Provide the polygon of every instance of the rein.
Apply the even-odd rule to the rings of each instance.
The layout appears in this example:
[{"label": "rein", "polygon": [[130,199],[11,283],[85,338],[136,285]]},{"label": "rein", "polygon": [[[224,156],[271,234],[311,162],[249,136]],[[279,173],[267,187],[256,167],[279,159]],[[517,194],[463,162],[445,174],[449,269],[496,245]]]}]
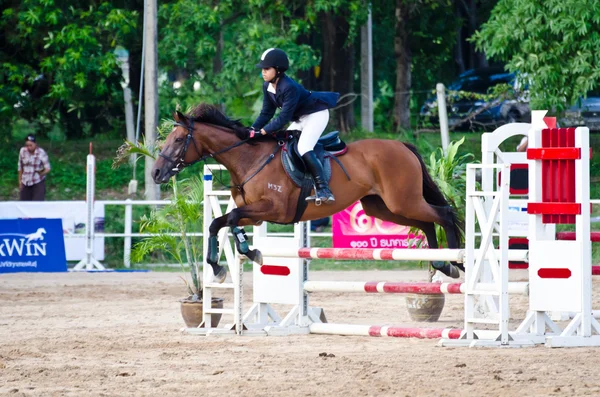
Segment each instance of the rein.
[{"label": "rein", "polygon": [[215,153],[210,153],[195,160],[189,163],[184,162],[185,156],[189,147],[190,142],[192,142],[197,153],[199,154],[200,152],[193,137],[194,127],[194,121],[190,119],[190,125],[186,125],[181,123],[175,122],[174,125],[183,127],[188,130],[188,134],[186,136],[186,140],[181,154],[176,160],[162,153],[158,155],[176,166],[172,170],[178,173],[184,168],[197,163],[204,161],[209,158],[214,158],[214,156],[221,154],[239,146],[240,146],[248,141],[248,139],[240,141]]},{"label": "rein", "polygon": [[[181,155],[174,159],[162,153],[158,155],[176,166],[171,169],[177,174],[184,168],[200,162],[205,162],[209,158],[214,158],[218,155],[224,153],[242,145],[250,140],[248,139],[242,140],[231,145],[214,153],[210,153],[199,158],[187,164],[184,159],[191,142],[199,155],[200,154],[193,136],[194,130],[194,121],[190,118],[190,124],[186,125],[181,123],[175,122],[174,125],[186,128],[188,131],[183,149]],[[226,189],[235,188],[241,193],[244,200],[245,201],[244,185],[257,175],[261,171],[272,161],[276,154],[282,146],[279,142],[276,146],[274,151],[267,157],[262,165],[251,175],[240,184],[229,185],[223,182],[221,178],[216,178]]]}]

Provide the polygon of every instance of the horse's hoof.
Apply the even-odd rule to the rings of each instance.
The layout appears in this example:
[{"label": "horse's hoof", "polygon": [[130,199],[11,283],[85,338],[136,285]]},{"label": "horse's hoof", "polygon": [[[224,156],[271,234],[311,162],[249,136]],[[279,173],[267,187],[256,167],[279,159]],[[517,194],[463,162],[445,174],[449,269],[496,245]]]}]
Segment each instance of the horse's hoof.
[{"label": "horse's hoof", "polygon": [[261,266],[263,265],[263,258],[262,253],[258,250],[257,249],[252,251],[254,251],[254,256],[252,259],[254,262]]},{"label": "horse's hoof", "polygon": [[449,277],[456,279],[460,277],[460,273],[457,267],[452,265],[452,264],[445,262],[432,262],[432,267],[437,270]]},{"label": "horse's hoof", "polygon": [[225,267],[221,266],[218,267],[220,268],[216,274],[214,274],[214,282],[221,284],[225,281],[227,274],[227,270]]}]

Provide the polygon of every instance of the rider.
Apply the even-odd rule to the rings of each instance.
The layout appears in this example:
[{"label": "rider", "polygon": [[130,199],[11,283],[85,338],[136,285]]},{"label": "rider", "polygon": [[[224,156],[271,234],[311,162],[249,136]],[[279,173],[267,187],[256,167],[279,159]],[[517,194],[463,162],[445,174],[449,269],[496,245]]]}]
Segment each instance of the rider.
[{"label": "rider", "polygon": [[[262,135],[273,134],[282,129],[288,122],[292,121],[287,130],[302,130],[298,143],[298,150],[315,182],[315,195],[306,198],[307,201],[334,202],[335,198],[328,186],[328,181],[324,178],[323,167],[313,150],[319,138],[327,126],[329,119],[329,109],[335,106],[339,97],[339,93],[331,92],[319,92],[309,91],[284,73],[289,67],[289,61],[285,52],[276,48],[270,48],[263,52],[260,62],[255,66],[262,69],[262,76],[264,80],[263,89],[264,98],[261,113],[249,130],[249,138],[256,136],[258,130]],[[271,121],[277,108],[282,109],[277,117]]]}]

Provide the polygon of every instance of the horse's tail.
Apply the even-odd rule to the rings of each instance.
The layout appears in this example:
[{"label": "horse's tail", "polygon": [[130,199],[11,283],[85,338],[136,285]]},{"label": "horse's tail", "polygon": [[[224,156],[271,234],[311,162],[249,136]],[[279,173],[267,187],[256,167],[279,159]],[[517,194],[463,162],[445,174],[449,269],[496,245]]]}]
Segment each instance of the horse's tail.
[{"label": "horse's tail", "polygon": [[421,165],[423,177],[423,195],[427,203],[441,207],[450,207],[451,211],[450,212],[452,221],[452,225],[460,247],[464,240],[464,220],[459,218],[456,210],[449,204],[448,200],[441,191],[430,175],[423,159],[414,145],[407,143],[403,143],[418,159]]}]

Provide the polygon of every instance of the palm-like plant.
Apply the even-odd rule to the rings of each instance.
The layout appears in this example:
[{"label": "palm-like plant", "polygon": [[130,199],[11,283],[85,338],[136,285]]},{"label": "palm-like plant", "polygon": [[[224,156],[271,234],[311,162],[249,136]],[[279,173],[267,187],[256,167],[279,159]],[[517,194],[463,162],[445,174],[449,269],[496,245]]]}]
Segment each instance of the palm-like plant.
[{"label": "palm-like plant", "polygon": [[167,252],[179,263],[185,272],[189,271],[191,278],[191,282],[182,277],[187,287],[190,299],[195,301],[201,299],[202,294],[201,271],[202,251],[201,246],[192,243],[187,233],[191,230],[197,229],[202,223],[202,216],[203,184],[199,177],[195,176],[178,182],[174,176],[171,182],[173,190],[173,198],[171,203],[160,208],[153,210],[150,215],[142,217],[140,231],[152,234],[135,244],[132,250],[132,261],[141,261],[153,252],[160,251]]},{"label": "palm-like plant", "polygon": [[[445,153],[441,147],[431,153],[428,164],[426,164],[431,176],[456,212],[458,219],[462,222],[465,218],[466,177],[466,166],[469,162],[473,162],[475,156],[470,153],[459,156],[458,151],[460,147],[464,142],[464,137],[460,140],[451,142]],[[440,226],[436,224],[436,234],[440,246],[447,246],[447,242],[445,234]]]},{"label": "palm-like plant", "polygon": [[[141,220],[140,231],[151,234],[134,245],[131,255],[133,261],[139,262],[155,252],[159,251],[168,253],[180,264],[184,272],[189,273],[191,281],[182,276],[189,295],[189,300],[196,301],[200,300],[202,296],[201,267],[202,254],[201,245],[191,243],[188,231],[198,229],[198,225],[202,225],[203,213],[202,209],[203,193],[203,184],[201,179],[196,176],[179,180],[174,176],[170,182],[173,192],[173,197],[170,204],[155,208],[149,216],[144,216]],[[127,161],[132,154],[156,158],[159,144],[149,147],[140,142],[136,143],[127,141],[118,149],[113,164],[113,169]],[[172,128],[172,121],[166,120],[159,127],[159,136],[164,137]]]}]

